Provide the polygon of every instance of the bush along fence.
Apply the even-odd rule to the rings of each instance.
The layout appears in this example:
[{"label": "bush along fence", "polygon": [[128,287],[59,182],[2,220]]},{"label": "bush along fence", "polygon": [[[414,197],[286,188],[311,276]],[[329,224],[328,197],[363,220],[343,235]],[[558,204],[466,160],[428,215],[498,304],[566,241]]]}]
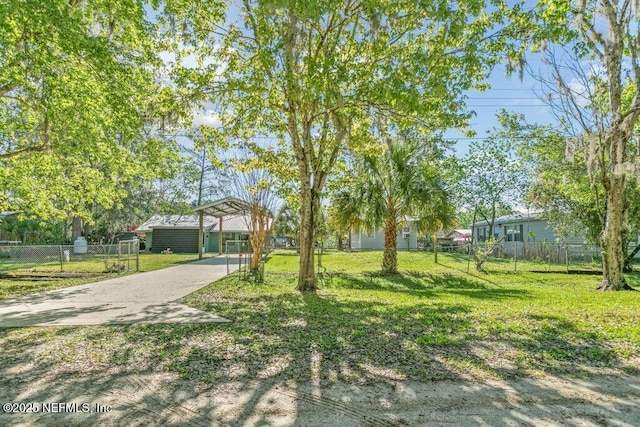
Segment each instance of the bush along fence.
[{"label": "bush along fence", "polygon": [[528,271],[561,271],[578,270],[595,272],[601,270],[602,264],[600,249],[596,246],[584,244],[535,242],[519,242],[500,242],[492,248],[485,243],[473,244],[465,244],[457,246],[455,252],[467,255],[471,258],[474,253],[480,257],[485,256],[485,265],[495,265],[499,264],[504,267],[509,266],[515,271],[519,270]]},{"label": "bush along fence", "polygon": [[121,273],[139,270],[139,240],[125,240],[115,244],[101,245],[88,244],[78,245],[13,245],[0,247],[0,271],[9,272],[29,271],[34,272],[96,273]]}]

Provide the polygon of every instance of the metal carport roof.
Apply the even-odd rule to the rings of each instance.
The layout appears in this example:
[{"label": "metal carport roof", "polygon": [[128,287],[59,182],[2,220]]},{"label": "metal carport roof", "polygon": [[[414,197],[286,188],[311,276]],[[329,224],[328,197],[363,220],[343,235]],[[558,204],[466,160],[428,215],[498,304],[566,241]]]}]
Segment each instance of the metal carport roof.
[{"label": "metal carport roof", "polygon": [[201,260],[203,255],[202,242],[203,244],[204,228],[203,223],[204,219],[204,215],[207,215],[219,218],[219,254],[222,255],[222,228],[223,216],[227,216],[237,214],[245,214],[249,208],[249,204],[235,197],[225,197],[225,198],[194,208],[194,212],[199,213],[199,257]]},{"label": "metal carport roof", "polygon": [[249,208],[249,204],[235,197],[225,197],[225,198],[194,208],[194,212],[199,213],[201,212],[206,215],[217,217],[227,216],[237,214],[245,214]]}]

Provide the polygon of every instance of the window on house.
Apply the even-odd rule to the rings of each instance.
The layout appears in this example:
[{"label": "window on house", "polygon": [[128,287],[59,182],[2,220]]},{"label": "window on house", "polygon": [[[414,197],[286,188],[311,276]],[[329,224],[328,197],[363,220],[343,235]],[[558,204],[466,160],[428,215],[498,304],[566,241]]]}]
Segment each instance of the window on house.
[{"label": "window on house", "polygon": [[477,231],[477,239],[479,242],[483,242],[487,240],[487,232],[486,228],[478,228]]},{"label": "window on house", "polygon": [[521,224],[519,225],[514,225],[504,226],[505,241],[512,242],[523,241],[523,225]]}]

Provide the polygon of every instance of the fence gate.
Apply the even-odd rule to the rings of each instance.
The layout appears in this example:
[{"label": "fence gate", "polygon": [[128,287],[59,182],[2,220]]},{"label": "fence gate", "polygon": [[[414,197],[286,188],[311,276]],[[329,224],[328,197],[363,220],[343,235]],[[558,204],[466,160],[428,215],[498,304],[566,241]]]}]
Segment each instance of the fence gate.
[{"label": "fence gate", "polygon": [[117,267],[123,271],[130,271],[133,269],[139,271],[139,239],[134,239],[132,240],[122,240],[118,242],[117,253]]}]

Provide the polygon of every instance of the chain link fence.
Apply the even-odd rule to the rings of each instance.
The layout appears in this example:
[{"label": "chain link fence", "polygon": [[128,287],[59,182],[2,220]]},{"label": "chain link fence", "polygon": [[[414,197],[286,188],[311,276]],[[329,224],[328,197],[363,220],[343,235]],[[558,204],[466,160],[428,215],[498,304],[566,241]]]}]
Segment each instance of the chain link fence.
[{"label": "chain link fence", "polygon": [[501,242],[492,247],[486,243],[472,244],[463,244],[452,247],[446,252],[452,252],[468,256],[471,264],[475,265],[474,253],[481,259],[485,258],[484,267],[502,268],[517,271],[569,271],[574,270],[598,272],[602,267],[601,253],[599,247],[593,245],[583,244],[536,242]]},{"label": "chain link fence", "polygon": [[247,253],[251,252],[251,248],[250,244],[248,240],[226,240],[224,243],[224,254],[234,254]]},{"label": "chain link fence", "polygon": [[78,245],[18,245],[0,246],[0,272],[54,272],[77,273],[121,273],[139,270],[139,240],[126,240],[115,244],[97,245],[92,244]]}]

